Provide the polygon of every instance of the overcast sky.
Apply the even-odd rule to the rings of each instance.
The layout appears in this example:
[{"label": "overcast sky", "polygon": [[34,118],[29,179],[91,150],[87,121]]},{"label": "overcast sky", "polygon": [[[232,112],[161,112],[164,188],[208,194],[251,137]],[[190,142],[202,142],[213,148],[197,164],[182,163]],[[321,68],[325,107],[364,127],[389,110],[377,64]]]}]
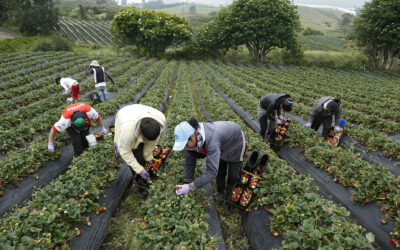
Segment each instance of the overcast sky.
[{"label": "overcast sky", "polygon": [[[322,5],[333,6],[347,9],[352,10],[354,10],[362,7],[364,3],[368,1],[369,0],[294,0],[292,1],[296,4],[315,5]],[[218,6],[222,4],[222,5],[226,5],[230,4],[233,0],[164,0],[164,3],[188,2],[193,2],[199,4]],[[135,2],[140,3],[143,1],[139,0],[128,0],[128,4],[130,2]]]}]

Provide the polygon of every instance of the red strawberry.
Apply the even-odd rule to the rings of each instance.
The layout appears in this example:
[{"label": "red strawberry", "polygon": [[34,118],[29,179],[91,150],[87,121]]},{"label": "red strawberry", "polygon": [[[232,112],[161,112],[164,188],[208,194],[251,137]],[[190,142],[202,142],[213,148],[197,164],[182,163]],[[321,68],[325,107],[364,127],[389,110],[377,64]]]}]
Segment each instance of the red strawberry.
[{"label": "red strawberry", "polygon": [[352,198],[351,200],[350,198],[350,202],[353,202]]},{"label": "red strawberry", "polygon": [[4,185],[3,184],[3,182],[0,182],[0,186]]},{"label": "red strawberry", "polygon": [[77,235],[77,236],[81,236],[81,234],[82,234],[80,230],[78,230]]},{"label": "red strawberry", "polygon": [[102,209],[101,207],[99,210],[99,213],[103,213],[104,211],[103,207]]},{"label": "red strawberry", "polygon": [[382,219],[381,222],[381,224],[386,224],[386,221]]},{"label": "red strawberry", "polygon": [[397,244],[396,240],[392,238],[391,237],[390,241],[392,244],[396,246]]},{"label": "red strawberry", "polygon": [[4,194],[1,190],[0,195],[1,198]]}]

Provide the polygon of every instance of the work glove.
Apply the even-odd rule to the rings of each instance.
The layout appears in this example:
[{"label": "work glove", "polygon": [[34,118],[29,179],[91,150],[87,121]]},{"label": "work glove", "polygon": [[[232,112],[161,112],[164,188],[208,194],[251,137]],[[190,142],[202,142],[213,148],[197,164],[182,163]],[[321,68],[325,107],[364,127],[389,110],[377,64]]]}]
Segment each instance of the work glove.
[{"label": "work glove", "polygon": [[148,180],[149,174],[145,169],[139,174],[146,182]]},{"label": "work glove", "polygon": [[277,119],[276,121],[278,125],[284,124],[283,123],[283,121],[281,119]]},{"label": "work glove", "polygon": [[104,127],[102,127],[101,131],[103,135],[107,135],[107,129]]},{"label": "work glove", "polygon": [[312,123],[308,122],[306,124],[305,123],[303,127],[308,128],[312,127],[311,126],[311,124]]},{"label": "work glove", "polygon": [[189,184],[185,184],[183,185],[176,185],[176,194],[179,195],[184,195],[189,193],[190,192],[190,188]]},{"label": "work glove", "polygon": [[54,146],[54,142],[48,142],[48,151],[50,152],[54,152],[55,148]]},{"label": "work glove", "polygon": [[340,126],[339,126],[334,126],[334,132],[337,133],[343,130],[342,129]]},{"label": "work glove", "polygon": [[117,144],[115,143],[114,142],[114,147],[115,153],[117,156],[121,156],[120,155]]},{"label": "work glove", "polygon": [[278,118],[283,122],[287,121],[286,120],[286,118],[281,115],[279,115]]}]

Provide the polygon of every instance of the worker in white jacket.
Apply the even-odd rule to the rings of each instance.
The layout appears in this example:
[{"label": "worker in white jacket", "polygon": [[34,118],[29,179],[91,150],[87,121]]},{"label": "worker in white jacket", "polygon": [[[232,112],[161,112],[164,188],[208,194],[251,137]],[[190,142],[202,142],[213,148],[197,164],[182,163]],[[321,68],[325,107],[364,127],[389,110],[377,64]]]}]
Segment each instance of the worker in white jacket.
[{"label": "worker in white jacket", "polygon": [[66,95],[72,92],[72,98],[73,100],[77,100],[78,99],[79,91],[79,82],[71,78],[64,78],[58,77],[54,80],[56,84],[60,84],[64,89],[64,91],[63,95]]},{"label": "worker in white jacket", "polygon": [[144,167],[147,163],[153,159],[153,151],[159,142],[166,128],[166,120],[163,113],[151,107],[139,104],[134,104],[125,107],[119,110],[116,116],[115,123],[115,130],[114,143],[115,153],[121,156],[131,168],[133,175],[135,173],[145,180],[148,181],[149,174]]}]

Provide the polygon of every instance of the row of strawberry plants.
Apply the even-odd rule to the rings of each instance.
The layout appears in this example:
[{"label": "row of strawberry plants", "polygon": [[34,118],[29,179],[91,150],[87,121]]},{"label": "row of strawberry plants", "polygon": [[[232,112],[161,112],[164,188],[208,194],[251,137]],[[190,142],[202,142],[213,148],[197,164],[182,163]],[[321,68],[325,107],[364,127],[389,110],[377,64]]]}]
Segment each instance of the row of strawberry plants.
[{"label": "row of strawberry plants", "polygon": [[66,242],[73,237],[78,234],[78,230],[75,226],[79,223],[85,222],[90,225],[86,218],[84,217],[86,213],[99,210],[99,205],[95,202],[106,187],[106,184],[114,179],[117,167],[121,165],[121,160],[113,153],[112,138],[105,142],[100,143],[84,152],[81,156],[74,159],[68,171],[54,180],[47,186],[33,193],[32,200],[8,214],[0,219],[0,248],[5,249],[11,249],[16,247],[32,249],[36,248],[45,249],[52,249],[58,246],[68,247]]},{"label": "row of strawberry plants", "polygon": [[[396,104],[396,106],[400,105],[400,102],[393,97],[395,97],[392,92],[394,89],[398,88],[396,82],[390,78],[371,78],[361,77],[355,74],[351,75],[347,74],[344,75],[345,72],[327,69],[322,69],[316,70],[312,68],[299,67],[297,72],[290,72],[290,75],[293,75],[306,81],[320,81],[324,82],[328,81],[330,84],[334,92],[339,94],[343,91],[352,95],[348,98],[355,98],[354,100],[368,105],[369,104],[367,100],[365,100],[365,96],[370,96],[373,100],[377,101],[376,105],[379,107],[384,107],[382,101],[382,97],[393,100]],[[359,94],[353,90],[358,88],[362,89]],[[389,108],[394,106],[389,105]],[[375,86],[381,86],[378,88]],[[334,84],[332,84],[334,80]]]},{"label": "row of strawberry plants", "polygon": [[36,52],[20,53],[16,53],[12,52],[14,53],[2,53],[2,58],[0,58],[0,66],[5,68],[8,67],[17,63],[24,63],[48,53],[59,53],[57,52]]},{"label": "row of strawberry plants", "polygon": [[[314,101],[322,96],[333,95],[329,88],[324,87],[320,85],[314,87],[310,89],[304,88],[309,83],[299,82],[296,78],[286,79],[282,77],[275,79],[271,78],[271,74],[265,74],[261,71],[256,74],[248,69],[237,67],[230,69],[234,70],[235,74],[248,75],[259,80],[264,82],[264,84],[273,85],[280,88],[280,92],[290,92],[293,97],[298,101],[310,106],[310,110]],[[352,108],[358,105],[356,103],[348,102],[346,108],[342,111],[347,120],[357,123],[361,123],[370,128],[377,128],[392,134],[400,132],[400,126],[396,121],[388,120],[379,117],[375,115],[367,115]],[[346,103],[347,96],[342,96],[342,102]]]},{"label": "row of strawberry plants", "polygon": [[[382,150],[386,156],[400,158],[400,142],[396,142],[376,131],[365,128],[363,124],[358,125],[348,124],[345,128],[345,133],[351,135],[362,143],[366,144],[369,150]],[[263,97],[266,93],[281,92],[283,91],[279,86],[271,85],[266,85],[263,81],[244,74],[240,75],[236,74],[234,70],[225,70],[216,66],[216,70],[246,91],[258,98]],[[308,119],[309,112],[311,111],[311,107],[305,105],[300,103],[294,106],[293,113],[300,115],[305,119]],[[251,110],[255,116],[256,109],[251,109]],[[255,86],[249,82],[256,84]],[[303,97],[297,97],[300,99]]]},{"label": "row of strawberry plants", "polygon": [[263,173],[259,186],[255,191],[257,198],[255,203],[271,213],[271,230],[275,235],[282,234],[284,239],[282,247],[292,249],[305,248],[312,249],[321,247],[334,248],[363,249],[372,249],[371,241],[364,236],[365,230],[348,220],[349,212],[344,208],[338,206],[332,202],[320,197],[317,193],[317,188],[311,185],[311,178],[300,175],[296,175],[293,169],[288,166],[285,161],[279,159],[263,140],[245,124],[233,110],[211,86],[199,66],[193,63],[193,67],[196,81],[199,85],[202,96],[212,119],[236,121],[242,128],[249,148],[255,148],[261,153],[268,153],[270,159]]},{"label": "row of strawberry plants", "polygon": [[[59,157],[59,150],[54,155],[46,152],[41,152],[43,145],[46,145],[47,137],[41,137],[38,139],[31,143],[28,148],[24,148],[10,153],[7,158],[3,158],[0,160],[1,164],[0,171],[1,180],[5,185],[17,182],[22,177],[34,173],[37,169],[45,164],[49,160],[54,159]],[[63,106],[46,113],[43,116],[35,118],[32,127],[27,127],[28,133],[33,133],[46,132],[54,122],[58,120],[59,116],[68,104],[64,104]],[[104,107],[113,107],[118,106],[118,102],[122,97],[132,99],[129,92],[124,96],[119,93],[118,97],[108,101],[103,105],[101,104],[95,105],[95,109],[103,116],[111,115],[113,110],[112,111],[105,109],[103,111]],[[160,64],[153,67],[150,71],[137,79],[138,84],[133,84],[127,88],[137,91],[138,87],[136,86],[142,87],[145,81],[148,81],[150,75],[154,75],[154,71],[160,67]],[[57,134],[61,138],[55,138],[59,145],[64,145],[69,142],[68,137],[65,133]],[[37,123],[42,125],[39,129],[33,125]],[[10,141],[6,141],[7,145],[12,145]],[[101,109],[100,111],[96,109]]]},{"label": "row of strawberry plants", "polygon": [[111,46],[105,39],[103,34],[97,29],[85,22],[81,21],[74,20],[74,23],[77,24],[89,33],[96,43],[101,46]]},{"label": "row of strawberry plants", "polygon": [[56,53],[50,53],[41,55],[40,57],[30,58],[25,61],[19,61],[17,62],[19,63],[8,66],[4,66],[0,71],[1,74],[0,81],[2,81],[4,76],[11,73],[15,71],[24,71],[28,69],[29,68],[30,69],[38,65],[39,63],[42,64],[43,62],[57,59],[63,54],[68,54],[72,55],[72,53],[58,52]]},{"label": "row of strawberry plants", "polygon": [[[3,113],[6,110],[11,110],[19,107],[17,106],[26,103],[31,104],[33,96],[37,96],[39,92],[40,93],[44,91],[44,87],[55,86],[51,83],[54,83],[54,78],[49,76],[45,77],[42,77],[29,83],[18,87],[12,88],[8,91],[4,90],[0,93],[1,98],[0,103],[6,106],[2,109]],[[67,66],[73,67],[69,71],[75,73],[81,70],[78,68],[83,68],[89,61],[86,59],[79,59],[74,62],[67,63],[62,66],[69,67]],[[60,67],[57,71],[54,71],[53,76],[60,73],[64,70],[64,67]],[[47,94],[43,96],[48,96]],[[17,104],[14,106],[13,104]]]},{"label": "row of strawberry plants", "polygon": [[[319,96],[328,95],[342,98],[342,103],[350,109],[347,110],[352,110],[348,116],[356,122],[364,118],[365,120],[365,115],[374,116],[393,122],[400,122],[400,115],[396,111],[400,106],[396,107],[394,104],[397,100],[393,98],[386,98],[376,92],[377,82],[373,82],[374,91],[372,92],[365,91],[366,82],[361,78],[355,79],[351,81],[347,79],[342,79],[336,75],[332,75],[323,71],[323,69],[319,70],[317,75],[313,76],[311,72],[304,71],[288,72],[278,72],[263,69],[265,70],[261,70],[269,79],[277,81],[283,81],[289,85],[298,85],[300,90],[298,88],[294,91],[301,91],[298,94],[302,96],[310,92],[318,94]],[[372,123],[371,126],[376,126],[372,119],[366,119],[367,122]],[[354,91],[358,86],[362,89],[355,94]],[[385,85],[391,85],[390,81],[386,80]],[[247,69],[253,73],[258,70],[252,69]],[[324,87],[326,86],[331,86],[328,88]],[[393,85],[392,88],[391,92],[393,92]]]},{"label": "row of strawberry plants", "polygon": [[[152,182],[149,191],[149,197],[144,203],[141,208],[139,216],[140,220],[134,222],[136,225],[135,235],[128,235],[128,237],[134,237],[133,248],[154,249],[163,248],[172,249],[177,247],[202,248],[213,247],[214,241],[207,233],[208,226],[204,209],[208,205],[203,196],[201,189],[184,196],[177,196],[175,193],[175,185],[183,182],[183,154],[174,152],[168,159],[167,163],[160,170],[159,179]],[[175,126],[182,121],[188,120],[195,115],[195,111],[188,80],[190,73],[187,64],[181,63],[177,73],[176,83],[173,101],[168,109],[169,111],[167,117],[168,129],[164,138],[164,145],[171,148],[174,140],[173,135]],[[163,82],[167,83],[168,79],[164,78]]]},{"label": "row of strawberry plants", "polygon": [[95,44],[87,37],[79,30],[75,28],[73,24],[72,24],[67,20],[63,20],[65,21],[60,21],[69,31],[77,36],[79,41],[80,40],[86,42],[92,45]]},{"label": "row of strawberry plants", "polygon": [[42,63],[33,69],[29,69],[25,71],[18,71],[11,74],[7,74],[2,76],[2,80],[7,82],[1,85],[0,90],[2,91],[6,91],[12,88],[21,86],[31,82],[38,78],[43,77],[49,75],[58,69],[64,64],[75,61],[75,60],[80,59],[87,58],[79,54],[74,54],[70,56],[63,58],[54,62],[47,63],[43,59]]},{"label": "row of strawberry plants", "polygon": [[[289,138],[288,141],[293,145],[300,146],[305,152],[306,157],[314,163],[317,167],[322,168],[332,175],[334,180],[347,187],[351,187],[354,200],[364,204],[374,201],[378,202],[386,216],[395,220],[398,219],[400,204],[400,195],[396,191],[400,186],[400,181],[398,177],[390,173],[385,167],[372,165],[361,159],[359,155],[345,149],[334,147],[322,139],[315,135],[314,131],[304,128],[296,123],[288,133]],[[258,100],[253,96],[253,98],[239,90],[234,88],[220,77],[205,64],[201,64],[219,88],[226,93],[237,103],[243,107],[250,107],[249,102]],[[400,219],[398,223],[396,220],[395,234],[400,233]]]},{"label": "row of strawberry plants", "polygon": [[[63,104],[64,98],[59,95],[51,95],[55,92],[57,93],[60,88],[60,86],[53,84],[48,85],[46,80],[42,80],[44,81],[38,82],[38,86],[43,84],[45,87],[20,97],[17,102],[12,103],[13,99],[8,102],[13,104],[13,110],[6,113],[0,114],[0,128],[3,130],[7,130],[12,128],[16,125],[23,121],[27,121],[31,118],[35,116],[39,115],[43,112]],[[82,64],[69,70],[64,71],[56,75],[62,76],[66,74],[71,75],[79,73],[84,69],[86,65]],[[84,78],[89,79],[84,75],[82,74],[74,78],[82,84],[85,82]],[[81,93],[86,91],[92,87],[88,84],[84,84],[80,90]],[[123,59],[118,60],[114,61],[110,65],[122,62]],[[11,110],[10,106],[8,109]]]},{"label": "row of strawberry plants", "polygon": [[171,78],[172,76],[177,69],[174,69],[178,67],[178,62],[174,61],[170,61],[165,67],[165,69],[161,72],[160,76],[155,83],[148,91],[145,97],[141,99],[140,103],[158,109],[161,101],[164,97],[165,93],[165,91],[168,87],[169,82],[170,84]]}]

